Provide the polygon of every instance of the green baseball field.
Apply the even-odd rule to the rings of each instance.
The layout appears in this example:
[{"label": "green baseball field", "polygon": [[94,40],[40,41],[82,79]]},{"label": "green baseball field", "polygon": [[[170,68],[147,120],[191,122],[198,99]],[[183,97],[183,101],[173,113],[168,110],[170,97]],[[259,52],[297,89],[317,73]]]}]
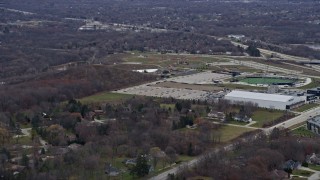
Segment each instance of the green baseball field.
[{"label": "green baseball field", "polygon": [[273,77],[246,77],[248,78],[241,79],[240,82],[244,82],[250,84],[267,84],[284,83],[293,83],[297,80],[292,79],[288,79]]}]

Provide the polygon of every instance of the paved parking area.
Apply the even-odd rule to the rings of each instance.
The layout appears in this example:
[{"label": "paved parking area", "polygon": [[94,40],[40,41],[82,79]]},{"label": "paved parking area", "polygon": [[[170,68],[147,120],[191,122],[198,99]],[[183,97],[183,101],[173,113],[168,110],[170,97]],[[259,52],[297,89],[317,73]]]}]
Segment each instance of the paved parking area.
[{"label": "paved parking area", "polygon": [[213,80],[221,80],[226,79],[231,77],[231,75],[215,73],[213,73],[210,71],[205,71],[207,72],[203,72],[195,74],[183,76],[176,77],[167,79],[167,81],[170,81],[179,83],[196,84],[213,84]]},{"label": "paved parking area", "polygon": [[195,74],[170,78],[149,83],[123,89],[118,90],[112,92],[127,94],[139,95],[146,96],[166,98],[184,99],[189,100],[206,100],[209,98],[215,98],[215,93],[199,89],[197,90],[189,88],[185,88],[179,87],[181,88],[162,87],[156,84],[164,83],[165,81],[181,83],[188,84],[213,84],[213,80],[222,80],[231,77],[230,75],[224,74],[212,73],[211,71],[208,71]]},{"label": "paved parking area", "polygon": [[128,94],[141,95],[145,96],[158,97],[166,98],[185,99],[191,99],[189,100],[196,99],[204,99],[211,93],[209,93],[205,91],[198,90],[180,89],[172,88],[156,87],[148,85],[139,85],[141,86],[136,86],[116,91],[115,92],[119,93]]}]

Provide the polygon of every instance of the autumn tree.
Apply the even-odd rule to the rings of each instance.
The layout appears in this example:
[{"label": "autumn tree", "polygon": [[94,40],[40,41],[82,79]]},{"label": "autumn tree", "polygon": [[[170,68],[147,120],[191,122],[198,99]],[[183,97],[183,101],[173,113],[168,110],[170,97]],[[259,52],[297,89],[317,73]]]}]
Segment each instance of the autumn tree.
[{"label": "autumn tree", "polygon": [[131,169],[130,174],[133,176],[143,177],[149,173],[149,167],[147,159],[147,155],[144,155],[140,154],[137,158],[136,165]]}]

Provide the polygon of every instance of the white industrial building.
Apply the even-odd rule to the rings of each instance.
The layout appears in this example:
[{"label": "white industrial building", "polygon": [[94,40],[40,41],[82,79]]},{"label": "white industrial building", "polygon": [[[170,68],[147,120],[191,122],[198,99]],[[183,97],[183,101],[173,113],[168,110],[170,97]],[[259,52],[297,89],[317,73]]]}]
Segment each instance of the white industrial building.
[{"label": "white industrial building", "polygon": [[225,99],[230,101],[233,103],[244,103],[248,102],[253,103],[258,105],[258,107],[283,110],[289,109],[293,106],[294,106],[305,103],[305,97],[303,96],[297,97],[299,96],[293,96],[274,94],[259,93],[253,92],[243,91],[239,91],[235,90],[227,94],[224,98]]}]

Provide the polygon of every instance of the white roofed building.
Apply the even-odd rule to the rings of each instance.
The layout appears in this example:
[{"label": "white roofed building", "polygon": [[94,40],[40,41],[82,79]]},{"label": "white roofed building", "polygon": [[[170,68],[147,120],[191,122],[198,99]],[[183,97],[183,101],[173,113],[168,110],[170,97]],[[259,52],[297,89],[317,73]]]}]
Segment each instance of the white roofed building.
[{"label": "white roofed building", "polygon": [[224,99],[231,101],[233,103],[244,103],[248,102],[253,103],[258,105],[258,107],[266,108],[283,110],[290,109],[290,107],[295,105],[299,103],[303,103],[305,102],[305,98],[303,95],[302,97],[274,94],[260,93],[244,91],[239,91],[235,90],[225,95]]}]

